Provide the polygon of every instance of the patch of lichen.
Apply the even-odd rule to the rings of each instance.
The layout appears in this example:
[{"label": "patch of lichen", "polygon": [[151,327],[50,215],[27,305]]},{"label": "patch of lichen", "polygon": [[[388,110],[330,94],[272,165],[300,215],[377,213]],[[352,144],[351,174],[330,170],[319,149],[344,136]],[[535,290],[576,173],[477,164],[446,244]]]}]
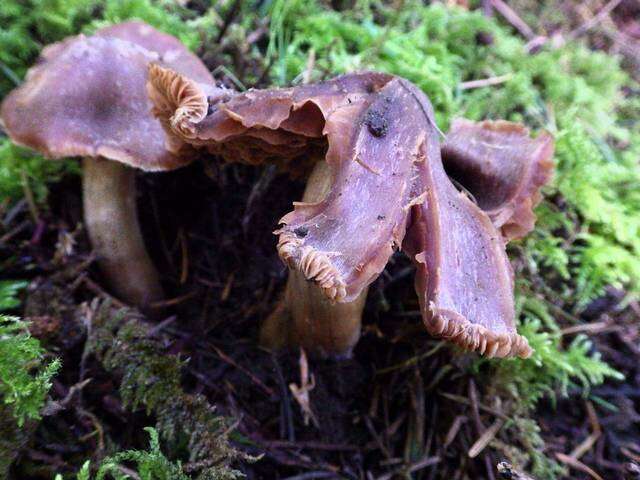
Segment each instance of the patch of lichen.
[{"label": "patch of lichen", "polygon": [[198,473],[197,479],[237,479],[242,475],[228,466],[233,462],[250,458],[230,446],[228,437],[231,427],[229,420],[219,415],[203,396],[185,393],[181,386],[181,370],[183,363],[178,357],[166,353],[161,341],[153,333],[150,328],[134,310],[116,309],[108,302],[95,301],[91,307],[91,324],[86,348],[95,355],[108,371],[122,377],[119,391],[125,406],[131,410],[144,409],[146,413],[156,418],[156,429],[173,454],[186,454],[191,470]]}]

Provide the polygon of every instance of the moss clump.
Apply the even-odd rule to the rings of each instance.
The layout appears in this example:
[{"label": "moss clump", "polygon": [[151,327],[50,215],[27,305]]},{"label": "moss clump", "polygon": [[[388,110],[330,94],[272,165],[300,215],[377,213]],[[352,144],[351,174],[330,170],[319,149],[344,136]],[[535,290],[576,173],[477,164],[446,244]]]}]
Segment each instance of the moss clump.
[{"label": "moss clump", "polygon": [[[152,428],[148,427],[144,429],[150,434],[150,441],[149,450],[145,451],[137,450],[130,450],[119,452],[106,458],[100,463],[95,476],[95,480],[101,480],[112,477],[116,480],[126,480],[131,478],[129,471],[124,469],[123,465],[134,464],[136,473],[141,480],[190,480],[188,476],[184,473],[180,462],[171,462],[161,451],[158,432]],[[77,474],[75,480],[91,480],[90,464],[87,460]],[[57,475],[55,480],[63,480],[62,475]]]},{"label": "moss clump", "polygon": [[182,362],[177,356],[166,354],[159,339],[155,338],[135,311],[124,309],[117,310],[107,302],[100,303],[96,301],[91,305],[94,312],[87,347],[103,364],[108,371],[123,376],[119,391],[125,406],[133,410],[144,408],[146,412],[156,418],[156,428],[172,452],[179,454],[186,450],[189,464],[188,470],[198,471],[198,479],[235,479],[241,477],[241,473],[230,468],[229,464],[236,460],[249,460],[250,458],[233,448],[228,441],[230,425],[227,419],[216,414],[214,409],[203,396],[185,393],[181,386],[181,374]]},{"label": "moss clump", "polygon": [[[45,351],[38,340],[30,336],[26,323],[14,317],[0,315],[0,403],[0,454],[0,478],[7,478],[10,466],[35,429],[40,418],[40,413],[50,388],[52,379],[61,367],[59,360],[47,362],[45,358]],[[7,305],[11,303],[7,301],[7,289],[0,293],[0,304]]]}]

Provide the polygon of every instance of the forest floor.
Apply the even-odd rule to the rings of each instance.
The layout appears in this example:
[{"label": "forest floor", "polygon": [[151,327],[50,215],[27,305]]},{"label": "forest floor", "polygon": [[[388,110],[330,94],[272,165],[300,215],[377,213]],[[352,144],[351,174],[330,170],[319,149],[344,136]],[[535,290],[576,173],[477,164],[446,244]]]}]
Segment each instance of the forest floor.
[{"label": "forest floor", "polygon": [[[371,289],[366,305],[362,338],[348,361],[309,360],[310,378],[301,373],[301,351],[272,353],[257,346],[258,328],[280,300],[288,272],[276,254],[274,228],[303,192],[304,182],[270,168],[221,163],[207,156],[178,171],[138,175],[139,210],[144,236],[168,295],[158,318],[142,318],[110,295],[94,261],[82,224],[80,176],[64,169],[46,187],[45,201],[27,181],[0,206],[0,261],[2,278],[29,282],[15,294],[21,303],[4,310],[30,322],[29,331],[46,349],[45,359],[59,358],[62,363],[39,419],[30,419],[18,429],[2,424],[0,447],[13,463],[9,479],[72,478],[88,459],[93,466],[122,450],[145,451],[149,439],[143,427],[154,426],[160,433],[160,446],[170,462],[180,461],[187,478],[233,478],[229,465],[253,479],[493,479],[506,478],[640,479],[640,318],[637,240],[618,239],[604,220],[594,221],[562,181],[573,166],[566,158],[583,147],[569,142],[559,148],[559,179],[546,193],[539,233],[509,250],[518,279],[523,331],[540,353],[531,360],[486,361],[430,337],[424,330],[413,286],[413,265],[398,252]],[[513,11],[497,0],[492,8],[456,6],[419,7],[425,23],[459,18],[482,49],[531,47],[523,58],[558,43],[551,55],[565,55],[560,43],[575,34],[587,49],[615,59],[616,92],[591,79],[596,73],[568,69],[566,75],[593,87],[589,94],[618,98],[601,109],[630,131],[626,138],[613,128],[593,133],[623,166],[631,184],[622,188],[640,192],[639,164],[628,161],[638,144],[637,111],[621,113],[638,93],[640,6],[637,2],[548,2],[546,9],[527,1],[512,2]],[[219,2],[213,37],[230,38],[215,49],[196,44],[196,51],[228,86],[263,87],[289,82],[308,68],[320,78],[331,76],[335,43],[313,50],[319,28],[310,17],[337,14],[345,5],[313,4],[305,20],[303,3],[272,2],[261,16],[249,2]],[[522,86],[497,86],[497,92],[458,98],[438,94],[436,83],[429,92],[444,124],[464,106],[461,116],[482,117],[504,113],[496,104],[517,93]],[[220,416],[219,445],[202,447],[188,424],[203,398]],[[348,19],[366,30],[373,24],[412,31],[411,6],[399,4],[407,16],[369,6],[371,17],[352,10]],[[403,74],[403,66],[384,56],[385,33],[373,38],[361,65]],[[212,13],[204,1],[181,5],[191,13],[139,2],[149,12],[164,8],[167,18],[194,21]],[[592,260],[595,234],[627,252],[623,262]],[[554,123],[564,105],[559,105],[538,124],[525,108],[504,109],[505,117],[525,121],[534,129]],[[533,70],[542,66],[531,66],[530,88],[541,90],[544,104],[553,105],[553,85]],[[639,234],[640,201],[636,193],[621,210]],[[117,462],[116,474],[149,479],[133,458]],[[434,36],[457,58],[434,65],[460,70],[461,53],[435,28]],[[162,377],[175,367],[157,359],[164,356],[178,360],[179,379],[165,388]],[[286,28],[314,29],[307,45],[300,45]],[[289,386],[312,384],[308,403],[298,401]],[[573,118],[556,121],[558,137],[573,134]],[[602,98],[569,104],[598,114]],[[434,46],[408,62],[442,55]],[[581,266],[587,263],[601,277],[581,277]],[[220,455],[216,458],[193,454],[197,447]],[[522,61],[495,53],[506,66]],[[561,251],[566,253],[565,271],[555,262]],[[496,469],[504,460],[514,467],[512,473]],[[458,74],[458,81],[476,80],[472,72]],[[589,69],[605,68],[609,64],[588,60]],[[127,322],[143,329],[132,333],[121,328]],[[133,8],[126,16],[149,19]],[[349,56],[349,33],[344,33],[345,51]],[[497,33],[485,34],[485,20]],[[284,45],[271,38],[283,32]],[[177,398],[168,412],[167,397]],[[616,189],[615,202],[627,194]],[[491,63],[489,52],[478,62]]]}]

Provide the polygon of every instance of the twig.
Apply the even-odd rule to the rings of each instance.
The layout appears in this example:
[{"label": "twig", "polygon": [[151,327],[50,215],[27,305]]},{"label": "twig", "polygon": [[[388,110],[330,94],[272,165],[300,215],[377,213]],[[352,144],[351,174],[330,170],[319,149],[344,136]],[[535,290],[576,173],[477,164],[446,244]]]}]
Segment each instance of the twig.
[{"label": "twig", "polygon": [[466,90],[485,87],[501,84],[507,82],[513,77],[512,73],[499,76],[491,77],[483,79],[469,81],[460,83],[458,88],[461,90]]},{"label": "twig", "polygon": [[76,392],[82,391],[85,386],[93,380],[89,378],[70,386],[69,390],[63,399],[59,400],[52,400],[47,403],[41,412],[41,416],[52,416],[65,409],[71,401]]},{"label": "twig", "polygon": [[536,35],[530,27],[520,17],[515,11],[502,0],[491,0],[492,6],[515,28],[524,36],[529,40],[533,39]]},{"label": "twig", "polygon": [[371,420],[369,416],[365,415],[364,418],[365,425],[374,439],[379,448],[384,454],[387,459],[391,458],[391,454],[387,447],[384,444],[381,437],[375,429]]},{"label": "twig", "polygon": [[39,222],[39,214],[33,195],[32,191],[29,184],[28,178],[24,170],[22,168],[20,171],[21,182],[26,200],[29,208],[30,213],[35,223]]},{"label": "twig", "polygon": [[573,468],[589,475],[595,480],[604,480],[601,476],[588,466],[576,459],[568,455],[558,452],[556,454],[556,458],[563,463]]},{"label": "twig", "polygon": [[254,384],[261,388],[269,397],[274,397],[275,395],[274,391],[263,383],[262,381],[251,372],[239,364],[234,360],[214,345],[209,345],[217,354],[222,360],[238,369],[250,378]]},{"label": "twig", "polygon": [[397,476],[402,477],[410,477],[409,473],[410,474],[436,464],[440,462],[440,458],[436,456],[432,457],[425,455],[424,457],[408,465],[404,465],[400,468],[376,478],[376,480],[389,480]]},{"label": "twig", "polygon": [[311,80],[316,58],[315,49],[310,49],[305,70],[303,74],[302,81],[303,84],[308,84]]},{"label": "twig", "polygon": [[114,297],[108,293],[100,286],[88,277],[88,276],[82,277],[82,283],[84,283],[87,288],[95,294],[99,296],[109,300],[115,307],[120,308],[124,308],[128,306],[121,301]]},{"label": "twig", "polygon": [[335,473],[331,472],[313,471],[314,472],[309,472],[297,475],[284,478],[281,480],[304,480],[325,479],[340,479],[341,477]]},{"label": "twig", "polygon": [[19,234],[29,227],[32,223],[28,220],[24,220],[15,227],[0,238],[0,245],[4,244],[11,240],[15,236]]},{"label": "twig", "polygon": [[505,422],[501,419],[496,419],[492,425],[481,435],[471,447],[468,452],[468,456],[471,458],[474,458],[483,451],[486,447],[494,438],[498,432],[502,427]]},{"label": "twig", "polygon": [[[470,406],[471,406],[471,403],[466,397],[459,395],[442,392],[440,392],[440,395],[451,400]],[[502,412],[490,407],[488,407],[480,403],[479,402],[478,407],[482,410],[492,414],[499,418],[505,420],[509,420],[509,417]]]},{"label": "twig", "polygon": [[506,480],[535,480],[534,478],[526,474],[515,469],[513,466],[506,462],[501,462],[497,465],[497,469],[501,476]]},{"label": "twig", "polygon": [[4,228],[8,228],[13,221],[24,209],[27,205],[26,199],[21,199],[12,207],[11,207],[2,220],[2,224]]},{"label": "twig", "polygon": [[150,308],[160,308],[177,305],[197,295],[197,289],[187,293],[183,295],[169,299],[150,303]]},{"label": "twig", "polygon": [[181,227],[178,234],[179,243],[180,241],[181,257],[181,271],[179,281],[180,285],[184,285],[188,279],[189,273],[189,260],[188,243],[186,238],[184,234],[184,231]]},{"label": "twig", "polygon": [[97,433],[98,437],[98,451],[103,452],[105,448],[104,434],[104,430],[99,420],[96,415],[91,412],[86,410],[79,406],[76,409],[76,413],[86,417],[90,419],[93,424],[95,428],[95,432],[80,438],[80,441],[85,441],[89,438]]},{"label": "twig", "polygon": [[445,437],[445,441],[442,448],[446,449],[452,443],[459,431],[462,425],[467,421],[467,417],[462,415],[455,416],[455,418]]},{"label": "twig", "polygon": [[227,12],[224,19],[223,24],[216,38],[215,44],[219,44],[222,40],[226,32],[231,24],[238,13],[240,9],[241,4],[241,0],[236,0],[232,6]]},{"label": "twig", "polygon": [[611,0],[595,15],[588,20],[584,23],[567,34],[565,42],[569,42],[574,40],[594,27],[608,16],[621,2],[621,0]]},{"label": "twig", "polygon": [[362,448],[354,445],[340,444],[330,444],[311,441],[293,441],[275,440],[262,443],[271,448],[288,448],[313,450],[326,451],[347,451],[358,452],[362,450]]},{"label": "twig", "polygon": [[153,337],[163,330],[166,327],[172,323],[177,319],[177,315],[173,315],[163,320],[159,323],[151,328],[149,330],[147,333],[147,337]]},{"label": "twig", "polygon": [[585,438],[570,454],[569,456],[577,460],[583,456],[586,452],[590,450],[601,435],[602,431],[599,421],[598,421],[596,412],[591,402],[587,402],[586,405],[587,411],[592,428],[592,433]]},{"label": "twig", "polygon": [[569,335],[579,333],[587,332],[590,334],[605,333],[603,332],[619,330],[621,327],[614,326],[609,322],[595,322],[593,323],[588,323],[565,328],[560,330],[561,335]]}]

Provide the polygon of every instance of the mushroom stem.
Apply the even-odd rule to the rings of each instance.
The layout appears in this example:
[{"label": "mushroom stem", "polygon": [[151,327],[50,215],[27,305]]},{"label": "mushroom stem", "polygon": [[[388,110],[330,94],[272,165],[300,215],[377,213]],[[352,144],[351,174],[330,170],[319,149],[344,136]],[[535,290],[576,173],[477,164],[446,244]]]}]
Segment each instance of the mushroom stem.
[{"label": "mushroom stem", "polygon": [[85,223],[93,248],[97,255],[99,265],[116,297],[130,304],[146,309],[150,304],[163,298],[163,293],[157,272],[145,248],[137,217],[136,204],[135,170],[119,162],[102,159],[85,157],[83,161],[83,202]]},{"label": "mushroom stem", "polygon": [[[290,269],[283,301],[278,305],[276,309],[266,320],[262,326],[260,334],[260,343],[267,348],[275,350],[286,347],[302,347],[310,354],[323,357],[342,358],[349,357],[360,336],[361,320],[367,294],[367,287],[354,301],[347,303],[336,303],[329,300],[317,284],[306,279],[302,272]],[[302,202],[321,202],[328,192],[331,184],[331,169],[325,161],[319,161],[309,177]]]}]

